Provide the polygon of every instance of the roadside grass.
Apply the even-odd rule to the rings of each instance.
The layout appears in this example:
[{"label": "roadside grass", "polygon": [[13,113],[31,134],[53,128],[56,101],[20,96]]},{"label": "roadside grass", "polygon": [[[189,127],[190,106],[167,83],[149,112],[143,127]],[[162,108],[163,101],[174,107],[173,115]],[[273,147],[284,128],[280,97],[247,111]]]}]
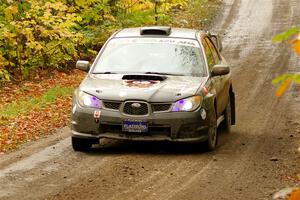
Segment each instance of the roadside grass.
[{"label": "roadside grass", "polygon": [[58,96],[59,97],[64,97],[69,96],[71,95],[73,90],[74,90],[74,87],[68,87],[54,86],[54,87],[50,89],[43,95],[39,97],[33,97],[33,98],[29,96],[22,100],[17,99],[11,103],[7,104],[2,107],[1,106],[0,115],[3,120],[8,119],[14,118],[18,116],[23,115],[31,111],[36,109],[40,109],[41,111],[46,108],[48,104],[54,103]]},{"label": "roadside grass", "polygon": [[70,110],[71,95],[74,89],[73,85],[69,87],[54,86],[53,88],[46,90],[44,94],[40,96],[31,98],[30,96],[25,99],[17,100],[3,106],[0,110],[0,153],[8,151],[17,148],[21,144],[27,141],[38,139],[42,135],[48,134],[54,129],[67,124],[69,116],[67,112]]},{"label": "roadside grass", "polygon": [[37,82],[26,82],[21,85],[8,85],[0,89],[0,154],[16,149],[22,144],[29,141],[36,140],[45,135],[54,133],[55,129],[66,126],[69,124],[71,106],[71,98],[73,90],[78,86],[85,75],[85,73],[77,70],[74,70],[69,74],[58,72],[50,77],[44,78]]}]

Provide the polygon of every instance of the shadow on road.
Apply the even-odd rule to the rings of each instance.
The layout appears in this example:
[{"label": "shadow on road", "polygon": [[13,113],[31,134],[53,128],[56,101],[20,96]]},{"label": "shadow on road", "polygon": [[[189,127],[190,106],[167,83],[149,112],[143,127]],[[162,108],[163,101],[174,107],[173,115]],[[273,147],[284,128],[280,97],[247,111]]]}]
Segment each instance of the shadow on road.
[{"label": "shadow on road", "polygon": [[206,149],[205,143],[198,143],[177,142],[159,141],[161,142],[153,141],[133,141],[105,139],[102,139],[100,145],[94,145],[93,147],[87,154],[93,155],[102,154],[110,155],[127,154],[143,154],[166,155],[183,155],[200,154],[207,153],[213,155],[221,149],[224,144],[230,139],[231,135],[233,135],[236,133],[232,133],[228,134],[221,130],[220,129],[218,139],[218,146],[216,151],[210,152]]}]

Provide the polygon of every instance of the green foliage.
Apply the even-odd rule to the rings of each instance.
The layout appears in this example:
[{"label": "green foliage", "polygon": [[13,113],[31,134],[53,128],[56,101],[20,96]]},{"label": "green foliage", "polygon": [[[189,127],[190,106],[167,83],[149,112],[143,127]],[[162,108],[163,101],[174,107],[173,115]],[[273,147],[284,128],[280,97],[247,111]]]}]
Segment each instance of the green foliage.
[{"label": "green foliage", "polygon": [[[279,98],[280,97],[284,94],[291,84],[292,83],[300,84],[300,74],[298,73],[286,73],[272,80],[272,82],[274,85],[278,85],[278,88],[276,94]],[[295,39],[289,41],[292,45],[292,47],[295,51],[295,53],[300,55],[300,27],[295,27],[273,37],[272,41],[275,42],[280,42],[288,40],[293,37],[295,37]]]},{"label": "green foliage", "polygon": [[[166,25],[176,24],[176,19],[187,10],[192,8],[188,4],[193,0],[82,0],[24,0],[20,1],[6,0],[0,0],[0,83],[4,81],[8,81],[12,78],[16,81],[26,79],[35,69],[64,68],[71,65],[74,66],[74,62],[79,58],[88,59],[93,59],[105,41],[111,33],[121,28],[134,26],[155,25],[153,24]],[[212,1],[204,0],[200,0],[196,5],[204,4],[208,4]],[[197,10],[197,13],[202,11]]]},{"label": "green foliage", "polygon": [[276,85],[280,85],[286,81],[288,79],[292,80],[294,83],[299,84],[300,84],[300,76],[299,74],[287,73],[288,74],[284,74],[280,76],[279,76],[272,80],[272,84]]},{"label": "green foliage", "polygon": [[272,41],[275,42],[281,42],[285,40],[287,40],[296,34],[299,33],[300,29],[300,27],[295,27],[293,28],[292,28],[284,32],[273,37]]},{"label": "green foliage", "polygon": [[4,69],[0,69],[0,83],[1,81],[1,80],[5,80],[9,81],[10,79],[10,77],[8,71]]}]

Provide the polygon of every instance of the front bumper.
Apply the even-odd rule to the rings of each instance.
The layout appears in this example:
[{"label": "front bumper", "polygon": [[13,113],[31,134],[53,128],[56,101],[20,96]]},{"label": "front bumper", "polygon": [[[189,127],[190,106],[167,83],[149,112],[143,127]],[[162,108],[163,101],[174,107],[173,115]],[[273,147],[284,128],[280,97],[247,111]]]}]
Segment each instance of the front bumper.
[{"label": "front bumper", "polygon": [[[108,138],[115,139],[142,141],[177,141],[182,142],[203,141],[207,140],[207,134],[209,123],[210,113],[206,111],[206,118],[202,120],[201,113],[204,110],[200,108],[193,112],[170,112],[152,113],[147,116],[131,116],[125,115],[117,111],[107,110],[103,109],[98,123],[95,121],[94,114],[95,109],[91,108],[82,108],[77,103],[73,109],[71,128],[73,137],[92,139]],[[122,124],[123,120],[129,120],[127,119],[136,120],[146,120],[148,124],[148,133],[136,133],[122,132]]]}]

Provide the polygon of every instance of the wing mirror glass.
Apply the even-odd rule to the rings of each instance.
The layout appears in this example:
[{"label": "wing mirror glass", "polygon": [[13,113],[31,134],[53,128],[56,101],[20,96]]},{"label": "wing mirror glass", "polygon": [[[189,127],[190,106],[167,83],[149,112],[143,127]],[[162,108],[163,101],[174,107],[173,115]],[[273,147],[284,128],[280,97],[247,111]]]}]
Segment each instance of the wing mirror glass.
[{"label": "wing mirror glass", "polygon": [[78,62],[77,60],[76,67],[77,69],[87,72],[90,70],[90,65],[89,61],[79,60]]},{"label": "wing mirror glass", "polygon": [[230,73],[230,67],[228,65],[218,64],[220,65],[215,65],[212,69],[212,76],[218,76],[225,75]]}]

